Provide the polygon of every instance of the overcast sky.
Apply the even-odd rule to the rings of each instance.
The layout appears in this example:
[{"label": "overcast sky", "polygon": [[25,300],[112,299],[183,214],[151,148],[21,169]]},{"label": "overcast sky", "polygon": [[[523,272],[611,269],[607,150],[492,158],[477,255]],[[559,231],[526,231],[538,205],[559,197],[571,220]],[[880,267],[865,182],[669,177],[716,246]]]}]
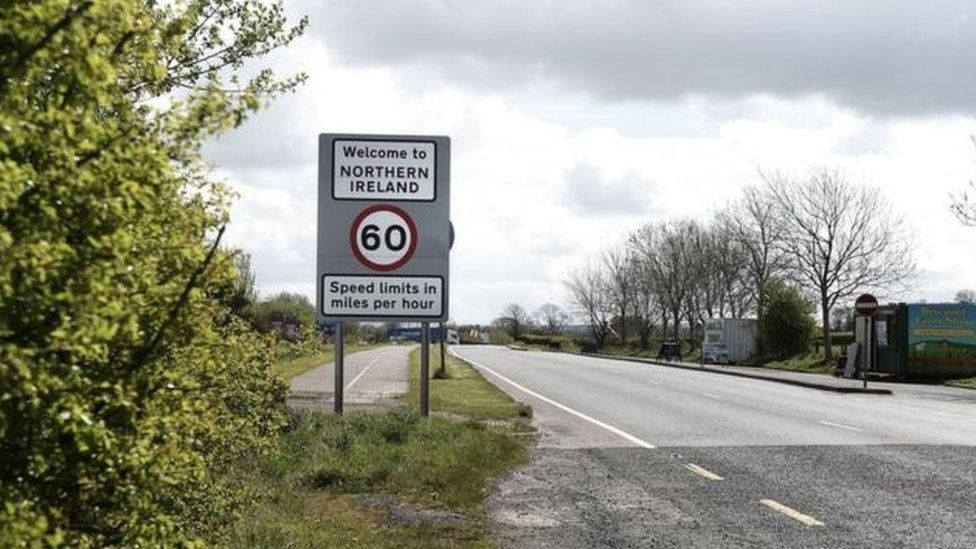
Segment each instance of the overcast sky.
[{"label": "overcast sky", "polygon": [[976,228],[964,228],[949,213],[950,193],[961,191],[976,173],[976,153],[969,138],[976,130],[976,3],[971,1],[825,0],[800,3],[777,0],[646,1],[600,0],[529,1],[285,0],[289,13],[311,17],[307,35],[268,61],[281,74],[304,70],[309,83],[206,148],[206,155],[240,194],[229,235],[230,242],[252,253],[261,295],[287,290],[315,296],[316,136],[323,132],[437,134],[452,137],[452,217],[458,236],[452,255],[451,317],[461,323],[491,321],[512,300],[532,311],[544,302],[566,303],[562,279],[601,250],[645,222],[680,216],[707,219],[748,185],[759,183],[758,169],[802,173],[815,165],[841,166],[854,179],[879,186],[917,231],[920,274],[906,300],[950,301],[956,290],[976,287]]}]

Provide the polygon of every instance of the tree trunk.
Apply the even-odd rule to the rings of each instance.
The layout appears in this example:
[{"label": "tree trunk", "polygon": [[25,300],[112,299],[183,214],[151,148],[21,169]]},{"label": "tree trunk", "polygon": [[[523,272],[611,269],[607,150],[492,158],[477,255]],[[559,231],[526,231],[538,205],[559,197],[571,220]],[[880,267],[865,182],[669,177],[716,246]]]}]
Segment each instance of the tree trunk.
[{"label": "tree trunk", "polygon": [[829,364],[833,362],[833,356],[831,342],[831,337],[829,323],[829,306],[826,297],[822,297],[821,301],[822,317],[823,341],[824,348],[825,362]]},{"label": "tree trunk", "polygon": [[626,345],[627,335],[627,324],[626,307],[620,309],[620,336],[622,345]]}]

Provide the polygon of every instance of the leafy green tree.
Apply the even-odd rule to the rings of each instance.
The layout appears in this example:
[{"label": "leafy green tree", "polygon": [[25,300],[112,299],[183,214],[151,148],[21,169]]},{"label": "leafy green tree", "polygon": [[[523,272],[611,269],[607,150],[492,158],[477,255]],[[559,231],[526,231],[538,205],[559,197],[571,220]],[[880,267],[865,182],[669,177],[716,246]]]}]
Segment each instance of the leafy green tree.
[{"label": "leafy green tree", "polygon": [[297,327],[315,327],[315,309],[306,296],[295,293],[282,292],[259,302],[255,307],[255,323],[259,330],[265,333],[269,333],[282,324],[291,324]]},{"label": "leafy green tree", "polygon": [[760,352],[768,356],[784,358],[805,352],[809,349],[810,340],[816,328],[812,315],[814,311],[813,306],[798,289],[777,279],[773,279],[766,285],[766,308],[762,317],[760,328]]},{"label": "leafy green tree", "polygon": [[305,20],[290,28],[279,3],[260,0],[179,0],[167,3],[130,0],[38,0],[30,2],[0,2],[0,269],[0,541],[0,546],[64,543],[71,546],[175,546],[197,539],[216,539],[246,496],[220,475],[236,460],[265,446],[282,423],[283,384],[270,372],[271,348],[230,310],[225,289],[241,282],[230,255],[216,252],[227,217],[228,191],[209,177],[198,153],[204,139],[239,125],[252,111],[301,82],[301,75],[280,81],[268,70],[254,70],[248,62],[290,42],[303,31]]}]

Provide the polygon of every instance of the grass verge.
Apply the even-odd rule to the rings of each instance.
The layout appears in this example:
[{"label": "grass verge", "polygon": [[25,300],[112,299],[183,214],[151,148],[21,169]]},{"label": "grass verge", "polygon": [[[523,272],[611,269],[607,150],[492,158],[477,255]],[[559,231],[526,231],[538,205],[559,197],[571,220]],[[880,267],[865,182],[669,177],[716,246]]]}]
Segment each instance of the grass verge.
[{"label": "grass verge", "polygon": [[263,498],[231,532],[226,546],[265,548],[486,546],[482,506],[489,480],[528,459],[525,446],[508,433],[490,430],[480,423],[438,417],[422,420],[416,412],[405,407],[386,412],[357,412],[342,417],[320,410],[293,411],[291,422],[276,454],[243,465],[239,473]]},{"label": "grass verge", "polygon": [[831,374],[836,364],[824,362],[824,357],[823,353],[806,353],[808,354],[799,355],[788,359],[763,361],[755,365],[765,368],[807,373]]},{"label": "grass verge", "polygon": [[[516,401],[487,380],[476,370],[468,364],[449,353],[445,353],[446,369],[443,374],[439,373],[441,364],[438,345],[431,345],[430,350],[430,411],[462,416],[477,420],[514,420],[520,430],[529,430],[528,423],[532,413],[531,407]],[[413,407],[419,402],[420,364],[420,347],[410,353],[409,364],[410,389],[407,397]]]},{"label": "grass verge", "polygon": [[[322,410],[291,411],[291,421],[274,455],[243,463],[236,475],[261,497],[230,533],[224,544],[229,547],[279,548],[364,547],[374,548],[488,547],[483,505],[491,480],[528,461],[527,445],[508,429],[496,429],[492,420],[527,428],[532,409],[514,401],[467,364],[448,354],[445,377],[431,380],[431,402],[434,412],[447,412],[423,420],[415,410],[419,385],[419,348],[410,356],[411,403],[387,412],[355,412],[341,417]],[[439,355],[432,347],[431,373],[438,371]]]},{"label": "grass verge", "polygon": [[958,379],[946,381],[946,385],[971,389],[976,389],[976,377],[972,377],[968,378]]}]

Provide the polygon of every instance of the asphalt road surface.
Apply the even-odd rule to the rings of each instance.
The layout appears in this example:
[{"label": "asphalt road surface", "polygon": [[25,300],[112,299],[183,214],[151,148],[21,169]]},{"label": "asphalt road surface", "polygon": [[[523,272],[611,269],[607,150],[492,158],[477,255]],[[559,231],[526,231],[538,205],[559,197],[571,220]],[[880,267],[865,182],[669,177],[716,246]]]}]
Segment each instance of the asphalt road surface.
[{"label": "asphalt road surface", "polygon": [[976,391],[895,386],[896,395],[846,395],[755,380],[627,362],[559,354],[471,346],[455,348],[457,354],[478,366],[488,378],[516,398],[531,405],[541,438],[532,463],[501,483],[488,506],[497,526],[496,537],[503,547],[791,547],[976,548]]},{"label": "asphalt road surface", "polygon": [[[351,409],[362,408],[388,407],[396,404],[395,397],[408,391],[408,358],[415,345],[396,345],[367,350],[347,355],[344,362],[344,404]],[[289,404],[300,407],[316,406],[332,408],[334,392],[334,363],[326,363],[292,379],[289,394]]]}]

